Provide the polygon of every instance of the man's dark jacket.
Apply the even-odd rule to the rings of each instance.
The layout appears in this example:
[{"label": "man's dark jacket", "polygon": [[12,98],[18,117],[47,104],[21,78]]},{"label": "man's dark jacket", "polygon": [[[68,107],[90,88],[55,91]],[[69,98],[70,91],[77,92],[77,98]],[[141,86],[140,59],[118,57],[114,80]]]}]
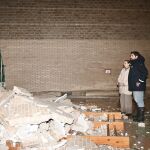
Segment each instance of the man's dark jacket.
[{"label": "man's dark jacket", "polygon": [[144,62],[145,62],[145,61],[144,57],[140,55],[137,59],[133,60],[130,61],[130,65],[131,63],[128,79],[129,87],[129,91],[145,91],[146,87],[146,80],[148,73],[147,67],[146,69]]}]

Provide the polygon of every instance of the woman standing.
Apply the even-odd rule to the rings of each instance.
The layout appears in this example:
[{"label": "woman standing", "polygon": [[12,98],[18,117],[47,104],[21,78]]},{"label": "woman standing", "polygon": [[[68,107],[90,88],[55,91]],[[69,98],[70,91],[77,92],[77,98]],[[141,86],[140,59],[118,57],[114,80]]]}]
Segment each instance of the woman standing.
[{"label": "woman standing", "polygon": [[119,88],[120,98],[121,112],[127,115],[133,114],[132,113],[132,91],[131,93],[128,89],[128,77],[130,68],[129,61],[127,60],[125,60],[123,64],[123,69],[122,69],[118,78],[118,84]]}]

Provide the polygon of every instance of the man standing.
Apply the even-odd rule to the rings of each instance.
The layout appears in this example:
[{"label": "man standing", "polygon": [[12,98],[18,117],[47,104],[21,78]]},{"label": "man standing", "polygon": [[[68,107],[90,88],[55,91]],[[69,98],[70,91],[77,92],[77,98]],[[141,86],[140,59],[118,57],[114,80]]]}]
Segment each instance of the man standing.
[{"label": "man standing", "polygon": [[145,59],[140,53],[136,51],[132,51],[130,57],[130,69],[128,78],[129,86],[129,91],[132,91],[133,93],[133,97],[138,107],[137,109],[137,113],[135,119],[134,117],[134,121],[143,122],[144,120],[144,92],[146,89],[146,80],[148,73],[148,71],[144,64],[145,60]]}]

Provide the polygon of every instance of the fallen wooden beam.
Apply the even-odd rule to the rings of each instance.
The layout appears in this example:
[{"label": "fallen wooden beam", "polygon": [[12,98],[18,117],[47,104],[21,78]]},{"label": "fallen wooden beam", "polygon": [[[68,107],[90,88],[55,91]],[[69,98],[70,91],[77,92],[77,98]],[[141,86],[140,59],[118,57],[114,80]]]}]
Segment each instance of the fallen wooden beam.
[{"label": "fallen wooden beam", "polygon": [[113,129],[115,125],[117,131],[118,130],[124,130],[125,129],[124,122],[93,122],[94,126],[93,128],[95,129],[100,127],[102,125],[108,125],[109,123],[109,129]]},{"label": "fallen wooden beam", "polygon": [[114,147],[123,148],[129,148],[129,137],[121,137],[109,136],[105,137],[99,136],[85,136],[85,138],[87,138],[94,142],[96,144],[107,144]]},{"label": "fallen wooden beam", "polygon": [[122,119],[122,114],[119,112],[84,112],[84,114],[88,117],[92,116],[95,117],[103,116],[105,113],[109,118],[110,119]]},{"label": "fallen wooden beam", "polygon": [[[128,148],[130,147],[129,138],[130,137],[115,136],[82,136],[80,137],[86,138],[95,143],[95,144],[102,145],[109,145],[113,147],[120,148]],[[68,141],[71,137],[72,136],[68,136]]]},{"label": "fallen wooden beam", "polygon": [[8,148],[8,150],[21,150],[22,148],[22,146],[20,142],[16,142],[14,147],[13,142],[14,141],[8,140],[6,141],[6,145]]}]

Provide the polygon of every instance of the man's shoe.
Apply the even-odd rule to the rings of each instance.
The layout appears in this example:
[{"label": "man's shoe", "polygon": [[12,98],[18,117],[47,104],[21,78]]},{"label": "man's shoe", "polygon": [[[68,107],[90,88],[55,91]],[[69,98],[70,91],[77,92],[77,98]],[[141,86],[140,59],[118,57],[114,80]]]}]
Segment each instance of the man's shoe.
[{"label": "man's shoe", "polygon": [[139,112],[137,118],[137,122],[144,122],[144,107],[140,107],[138,108]]},{"label": "man's shoe", "polygon": [[138,108],[139,109],[138,107],[137,109],[132,115],[133,121],[137,121],[138,116],[139,112]]}]

